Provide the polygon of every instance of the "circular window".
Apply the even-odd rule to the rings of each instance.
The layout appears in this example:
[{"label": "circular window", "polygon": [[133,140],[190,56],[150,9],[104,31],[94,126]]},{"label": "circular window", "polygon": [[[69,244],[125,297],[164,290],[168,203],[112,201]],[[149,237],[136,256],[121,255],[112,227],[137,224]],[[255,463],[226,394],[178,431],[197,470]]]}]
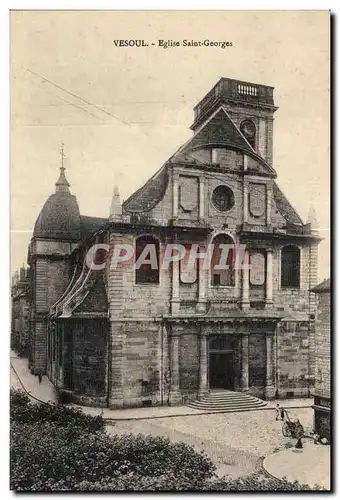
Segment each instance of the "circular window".
[{"label": "circular window", "polygon": [[215,208],[220,211],[223,212],[230,210],[234,204],[234,195],[232,191],[228,186],[220,185],[214,189],[212,196],[212,202]]},{"label": "circular window", "polygon": [[240,129],[243,135],[248,139],[253,139],[255,136],[256,132],[256,128],[254,124],[251,120],[246,120],[242,122],[240,126]]}]

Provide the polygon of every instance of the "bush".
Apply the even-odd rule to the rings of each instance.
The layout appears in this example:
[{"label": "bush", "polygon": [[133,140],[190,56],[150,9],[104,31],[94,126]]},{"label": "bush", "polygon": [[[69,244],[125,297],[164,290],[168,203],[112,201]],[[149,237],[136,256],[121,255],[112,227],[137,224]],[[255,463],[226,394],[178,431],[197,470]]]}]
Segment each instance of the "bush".
[{"label": "bush", "polygon": [[28,405],[29,402],[30,404],[30,399],[26,392],[25,392],[21,390],[11,389],[10,394],[10,405],[11,407],[15,406],[24,407]]},{"label": "bush", "polygon": [[75,408],[71,408],[61,405],[56,405],[52,402],[48,403],[32,403],[26,393],[12,390],[10,400],[10,417],[12,422],[30,423],[41,422],[53,422],[59,425],[65,426],[72,424],[77,430],[81,429],[93,432],[104,430],[105,422],[101,416],[92,416],[84,414],[81,409]]},{"label": "bush", "polygon": [[241,491],[245,492],[264,491],[307,491],[321,490],[324,489],[318,486],[312,488],[308,485],[296,482],[291,482],[285,479],[277,479],[262,472],[260,472],[255,474],[255,473],[245,478],[240,478],[232,480],[225,478],[214,481],[204,487],[206,490],[215,492],[222,491],[232,491],[230,492]]},{"label": "bush", "polygon": [[99,484],[103,492],[113,482],[115,491],[147,489],[165,489],[174,484],[177,489],[200,489],[208,479],[214,476],[215,466],[208,458],[183,443],[170,444],[169,439],[138,435],[125,435],[118,437],[112,437],[103,432],[97,433],[85,432],[71,424],[62,427],[54,422],[28,423],[14,422],[11,427],[11,489],[18,491],[65,491],[81,489],[86,486],[85,490],[96,489]]}]

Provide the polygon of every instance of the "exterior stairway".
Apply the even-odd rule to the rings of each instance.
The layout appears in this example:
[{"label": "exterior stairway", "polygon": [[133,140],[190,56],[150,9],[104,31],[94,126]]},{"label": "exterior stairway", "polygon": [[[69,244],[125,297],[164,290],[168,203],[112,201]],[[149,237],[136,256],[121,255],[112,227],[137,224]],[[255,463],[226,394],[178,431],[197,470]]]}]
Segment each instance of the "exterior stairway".
[{"label": "exterior stairway", "polygon": [[254,410],[265,407],[268,403],[260,399],[242,392],[222,391],[217,392],[212,392],[203,397],[199,400],[191,401],[187,404],[188,407],[204,411],[219,412],[238,412]]}]

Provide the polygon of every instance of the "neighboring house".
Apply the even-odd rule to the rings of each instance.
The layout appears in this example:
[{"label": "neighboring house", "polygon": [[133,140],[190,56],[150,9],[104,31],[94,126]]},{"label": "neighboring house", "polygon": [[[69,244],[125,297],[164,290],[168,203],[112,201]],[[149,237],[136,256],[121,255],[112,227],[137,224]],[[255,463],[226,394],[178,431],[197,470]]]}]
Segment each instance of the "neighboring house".
[{"label": "neighboring house", "polygon": [[21,355],[28,358],[30,340],[29,339],[29,331],[30,333],[29,320],[30,316],[29,311],[31,300],[30,295],[30,286],[29,269],[22,267],[19,272],[16,272],[12,279],[11,293],[12,303],[11,339],[11,348]]},{"label": "neighboring house", "polygon": [[329,441],[331,438],[331,281],[330,278],[325,280],[312,290],[318,297],[315,338],[315,376],[314,409],[314,430],[322,437],[326,437]]},{"label": "neighboring house", "polygon": [[[317,261],[319,238],[311,221],[305,225],[276,183],[277,174],[272,165],[274,100],[272,87],[222,78],[194,109],[193,136],[170,157],[153,177],[121,205],[117,187],[114,193],[110,216],[106,219],[81,216],[75,195],[71,195],[63,166],[56,188],[43,207],[35,225],[28,258],[32,276],[31,335],[29,365],[33,373],[43,370],[61,391],[81,403],[117,408],[150,405],[178,404],[201,396],[214,388],[244,391],[264,398],[309,397],[314,386],[314,331],[315,297],[309,289],[317,283]],[[211,243],[214,247],[212,262],[217,264],[221,257],[220,243],[246,247],[244,263],[250,263],[251,270],[204,268],[203,259],[195,258],[193,269],[186,268],[190,249],[195,244],[203,254]],[[134,270],[134,262],[152,245],[157,263],[162,263],[168,244],[181,244],[186,248],[185,259],[164,269],[153,269],[148,264]],[[94,244],[110,245],[111,251],[96,254],[97,262],[104,256],[109,256],[104,271],[89,269],[85,257]],[[134,256],[114,268],[110,266],[114,245],[132,245]],[[229,253],[228,262],[233,263],[235,254]]]}]

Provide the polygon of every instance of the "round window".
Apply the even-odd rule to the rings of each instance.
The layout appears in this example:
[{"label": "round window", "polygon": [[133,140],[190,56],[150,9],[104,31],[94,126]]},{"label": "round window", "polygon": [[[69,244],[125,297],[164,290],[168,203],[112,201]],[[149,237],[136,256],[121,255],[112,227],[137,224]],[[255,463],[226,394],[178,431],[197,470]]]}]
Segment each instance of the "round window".
[{"label": "round window", "polygon": [[220,211],[223,212],[230,210],[234,204],[234,195],[231,189],[224,185],[220,185],[214,189],[212,196],[212,202],[215,208]]}]

